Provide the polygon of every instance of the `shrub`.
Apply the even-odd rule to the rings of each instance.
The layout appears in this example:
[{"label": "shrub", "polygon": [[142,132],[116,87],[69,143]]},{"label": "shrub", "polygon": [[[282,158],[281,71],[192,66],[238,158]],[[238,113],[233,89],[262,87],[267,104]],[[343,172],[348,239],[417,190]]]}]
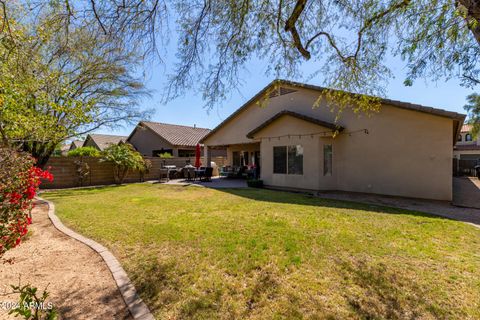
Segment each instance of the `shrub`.
[{"label": "shrub", "polygon": [[33,199],[37,192],[42,179],[53,180],[53,176],[48,172],[34,166],[35,161],[30,155],[18,152],[8,148],[0,147],[0,202],[1,206],[0,211],[0,257],[8,250],[20,244],[20,243],[27,233],[29,224],[31,224],[31,210],[33,207]]},{"label": "shrub", "polygon": [[40,294],[37,288],[29,285],[19,286],[12,285],[13,293],[17,293],[20,295],[18,305],[8,313],[12,314],[16,317],[21,315],[24,319],[33,320],[54,320],[58,318],[58,312],[51,302],[47,302],[47,298],[49,297],[49,293],[45,290]]},{"label": "shrub", "polygon": [[152,167],[152,163],[150,160],[146,159],[144,159],[144,163],[142,167],[139,168],[139,171],[141,176],[141,180],[142,182],[145,181],[145,174],[148,174],[150,171]]},{"label": "shrub", "polygon": [[249,187],[258,188],[262,188],[263,186],[263,180],[251,179],[253,180],[247,180],[247,184]]},{"label": "shrub", "polygon": [[165,153],[161,153],[159,154],[160,158],[167,159],[173,158],[172,154],[168,152],[163,152]]},{"label": "shrub", "polygon": [[67,154],[67,156],[72,157],[77,157],[81,156],[90,157],[100,157],[101,155],[100,151],[97,149],[93,147],[82,147],[72,150],[70,150]]},{"label": "shrub", "polygon": [[118,145],[112,145],[105,149],[103,153],[101,161],[111,162],[114,166],[113,170],[114,174],[115,183],[119,184],[123,183],[124,179],[127,174],[129,170],[146,171],[146,165],[144,160],[140,153],[135,150],[130,144],[122,143]]}]

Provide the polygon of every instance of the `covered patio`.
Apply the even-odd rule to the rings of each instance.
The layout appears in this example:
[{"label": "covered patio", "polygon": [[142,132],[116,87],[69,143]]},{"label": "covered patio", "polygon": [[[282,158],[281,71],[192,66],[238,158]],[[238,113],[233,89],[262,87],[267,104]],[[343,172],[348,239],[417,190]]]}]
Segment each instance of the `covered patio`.
[{"label": "covered patio", "polygon": [[260,146],[260,142],[251,142],[253,143],[248,143],[225,145],[218,146],[206,145],[204,147],[205,158],[206,158],[208,164],[211,160],[211,150],[214,150],[218,148],[227,149],[227,159],[225,165],[220,170],[220,174],[222,177],[235,178],[259,178],[260,176],[261,161]]}]

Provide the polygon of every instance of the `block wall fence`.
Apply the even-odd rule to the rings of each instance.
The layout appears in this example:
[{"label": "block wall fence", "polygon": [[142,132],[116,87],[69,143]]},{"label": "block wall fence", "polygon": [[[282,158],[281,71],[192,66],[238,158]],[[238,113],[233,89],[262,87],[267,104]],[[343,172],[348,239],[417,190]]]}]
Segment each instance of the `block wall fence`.
[{"label": "block wall fence", "polygon": [[[73,187],[86,186],[106,185],[115,183],[113,175],[113,164],[106,162],[102,162],[96,157],[51,157],[46,166],[51,167],[50,170],[54,177],[54,182],[43,181],[41,188],[44,189],[69,188]],[[151,161],[152,165],[150,171],[142,176],[138,171],[130,171],[127,175],[124,182],[128,183],[152,180],[158,180],[160,176],[160,170],[163,165],[174,165],[178,168],[184,167],[189,159],[192,166],[195,162],[195,158],[176,157],[168,159],[164,159],[157,157],[143,157]],[[89,173],[84,179],[81,186],[78,171],[78,165],[75,163],[80,160],[89,165]],[[211,161],[215,162],[218,167],[223,166],[227,159],[223,157],[212,157]],[[200,162],[205,163],[204,159],[202,156]]]}]

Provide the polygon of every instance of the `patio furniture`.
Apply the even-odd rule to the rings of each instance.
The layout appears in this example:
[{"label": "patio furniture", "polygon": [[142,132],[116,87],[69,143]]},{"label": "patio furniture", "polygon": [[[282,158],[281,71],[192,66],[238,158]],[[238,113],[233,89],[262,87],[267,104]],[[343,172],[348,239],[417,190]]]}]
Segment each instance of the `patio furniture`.
[{"label": "patio furniture", "polygon": [[[166,181],[168,182],[172,177],[174,172],[176,172],[176,166],[174,165],[163,165],[161,169],[161,176],[160,180],[161,180],[163,175],[166,175]],[[167,171],[162,171],[162,170],[166,170]]]},{"label": "patio furniture", "polygon": [[207,167],[204,171],[202,178],[201,176],[201,181],[207,182],[211,182],[212,181],[211,179],[213,172],[213,167]]},{"label": "patio furniture", "polygon": [[165,168],[161,168],[160,171],[159,182],[162,182],[164,179],[167,183],[169,180],[169,170]]},{"label": "patio furniture", "polygon": [[201,169],[195,169],[195,178],[200,180],[200,182],[205,174],[206,169],[199,168]]},{"label": "patio furniture", "polygon": [[187,181],[191,181],[194,180],[195,176],[195,168],[192,166],[187,166],[183,168],[184,177]]}]

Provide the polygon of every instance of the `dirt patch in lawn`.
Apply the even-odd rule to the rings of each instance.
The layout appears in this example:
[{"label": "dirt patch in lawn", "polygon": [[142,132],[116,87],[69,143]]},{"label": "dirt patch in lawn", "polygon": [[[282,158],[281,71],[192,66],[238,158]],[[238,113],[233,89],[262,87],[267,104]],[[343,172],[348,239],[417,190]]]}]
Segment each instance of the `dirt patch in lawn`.
[{"label": "dirt patch in lawn", "polygon": [[[48,208],[46,204],[38,204],[33,213],[33,223],[30,228],[31,236],[18,247],[6,253],[0,261],[0,293],[11,292],[11,284],[17,285],[20,281],[21,285],[30,284],[38,288],[41,293],[46,286],[50,295],[49,301],[53,303],[59,312],[62,319],[132,319],[120,294],[111,274],[100,256],[91,249],[77,241],[68,237],[54,228],[47,216]],[[0,319],[15,319],[7,310],[0,308]],[[18,301],[16,295],[0,296],[2,302]]]}]

